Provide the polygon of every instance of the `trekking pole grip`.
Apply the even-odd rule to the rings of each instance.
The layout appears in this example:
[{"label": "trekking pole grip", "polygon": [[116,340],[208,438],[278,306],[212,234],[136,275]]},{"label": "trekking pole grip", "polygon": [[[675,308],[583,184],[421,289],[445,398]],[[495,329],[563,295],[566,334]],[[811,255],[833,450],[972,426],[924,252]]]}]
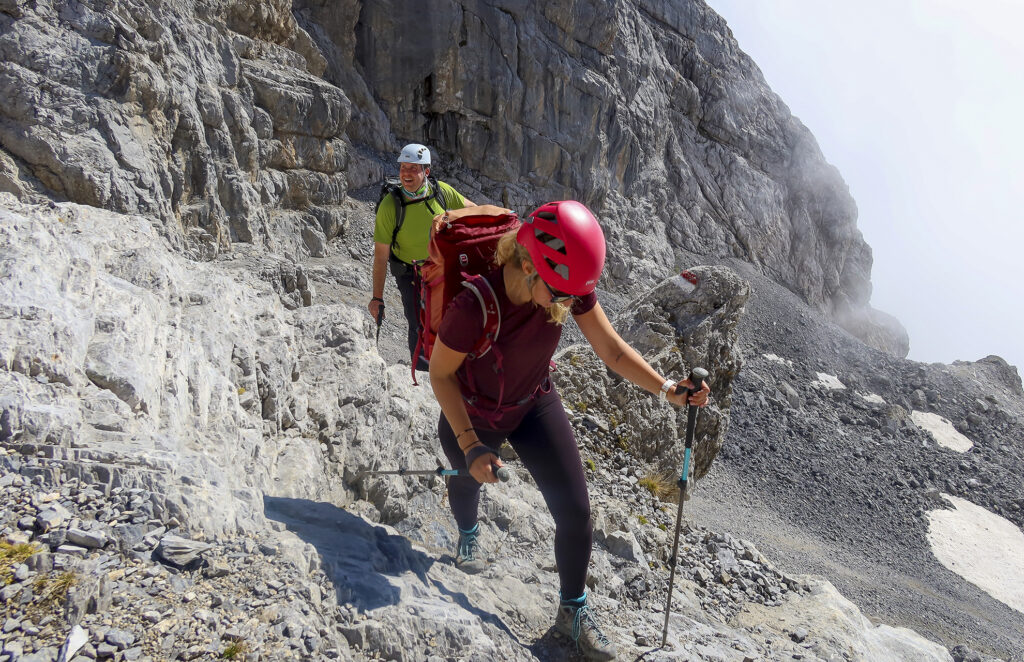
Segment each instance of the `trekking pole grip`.
[{"label": "trekking pole grip", "polygon": [[[696,367],[690,372],[689,380],[693,385],[693,389],[688,389],[688,395],[691,395],[700,391],[703,387],[704,380],[706,380],[709,375],[708,371],[700,367]],[[676,389],[677,395],[683,388],[682,386],[677,384]]]},{"label": "trekking pole grip", "polygon": [[[698,407],[687,403],[687,418],[685,442],[686,450],[692,447]],[[700,391],[703,387],[704,381],[710,374],[705,369],[698,367],[692,369],[689,378],[690,382],[693,384],[693,388],[687,390],[687,397]],[[679,479],[685,483],[686,479],[685,470],[684,475]],[[677,394],[683,387],[676,385]],[[687,454],[687,465],[689,457]]]},{"label": "trekking pole grip", "polygon": [[510,478],[510,474],[507,468],[503,467],[499,467],[496,465],[492,464],[492,470],[495,474],[498,479],[502,482],[508,482]]}]

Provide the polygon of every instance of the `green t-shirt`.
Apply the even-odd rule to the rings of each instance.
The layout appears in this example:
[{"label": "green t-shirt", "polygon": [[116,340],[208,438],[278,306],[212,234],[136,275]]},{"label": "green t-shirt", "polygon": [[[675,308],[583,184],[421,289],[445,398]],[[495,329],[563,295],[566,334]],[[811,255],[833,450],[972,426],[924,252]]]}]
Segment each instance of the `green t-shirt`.
[{"label": "green t-shirt", "polygon": [[[396,245],[392,247],[392,254],[400,260],[407,263],[427,258],[430,226],[435,215],[443,212],[444,208],[440,200],[428,197],[420,201],[406,205],[403,222],[397,237]],[[389,194],[381,203],[377,211],[374,234],[374,243],[391,244],[395,224],[395,199]],[[443,193],[449,209],[460,209],[465,207],[465,198],[453,188],[440,180],[438,184]]]}]

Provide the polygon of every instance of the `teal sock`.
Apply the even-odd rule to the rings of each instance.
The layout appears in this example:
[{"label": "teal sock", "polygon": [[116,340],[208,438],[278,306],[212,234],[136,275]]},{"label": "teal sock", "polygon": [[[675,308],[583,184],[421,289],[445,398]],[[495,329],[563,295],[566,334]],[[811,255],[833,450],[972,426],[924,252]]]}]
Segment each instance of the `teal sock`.
[{"label": "teal sock", "polygon": [[560,600],[561,606],[568,606],[573,608],[578,609],[586,605],[587,601],[587,593],[585,590],[584,593],[579,597],[572,599],[565,599],[563,598]]},{"label": "teal sock", "polygon": [[478,531],[479,525],[477,522],[472,528],[468,530],[464,530],[460,528],[457,528],[461,534],[468,535],[474,534]]}]

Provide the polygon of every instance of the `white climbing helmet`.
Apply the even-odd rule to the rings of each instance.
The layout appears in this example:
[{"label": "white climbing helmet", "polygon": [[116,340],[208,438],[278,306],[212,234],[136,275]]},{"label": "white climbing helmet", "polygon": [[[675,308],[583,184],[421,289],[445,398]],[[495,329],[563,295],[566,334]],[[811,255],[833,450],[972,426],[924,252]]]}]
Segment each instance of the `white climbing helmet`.
[{"label": "white climbing helmet", "polygon": [[429,149],[425,145],[413,143],[405,146],[397,159],[398,163],[412,163],[430,166],[431,162],[431,154]]}]

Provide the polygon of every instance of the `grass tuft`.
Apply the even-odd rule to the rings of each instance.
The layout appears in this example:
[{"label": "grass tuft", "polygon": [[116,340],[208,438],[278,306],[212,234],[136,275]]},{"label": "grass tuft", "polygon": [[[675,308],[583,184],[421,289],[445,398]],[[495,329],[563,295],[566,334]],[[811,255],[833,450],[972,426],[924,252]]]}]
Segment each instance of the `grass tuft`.
[{"label": "grass tuft", "polygon": [[0,586],[5,586],[9,584],[13,581],[13,566],[24,562],[42,548],[33,543],[22,543],[12,544],[5,542],[0,542]]},{"label": "grass tuft", "polygon": [[655,497],[663,501],[673,501],[678,498],[679,489],[674,477],[665,473],[655,472],[647,474],[638,481],[640,486],[646,489]]},{"label": "grass tuft", "polygon": [[43,574],[37,576],[33,582],[33,590],[39,597],[28,611],[34,614],[40,614],[60,609],[66,603],[68,594],[71,588],[78,580],[77,575],[70,571],[65,571],[54,577]]},{"label": "grass tuft", "polygon": [[249,650],[244,642],[233,642],[224,649],[220,656],[221,659],[233,660],[242,656]]}]

